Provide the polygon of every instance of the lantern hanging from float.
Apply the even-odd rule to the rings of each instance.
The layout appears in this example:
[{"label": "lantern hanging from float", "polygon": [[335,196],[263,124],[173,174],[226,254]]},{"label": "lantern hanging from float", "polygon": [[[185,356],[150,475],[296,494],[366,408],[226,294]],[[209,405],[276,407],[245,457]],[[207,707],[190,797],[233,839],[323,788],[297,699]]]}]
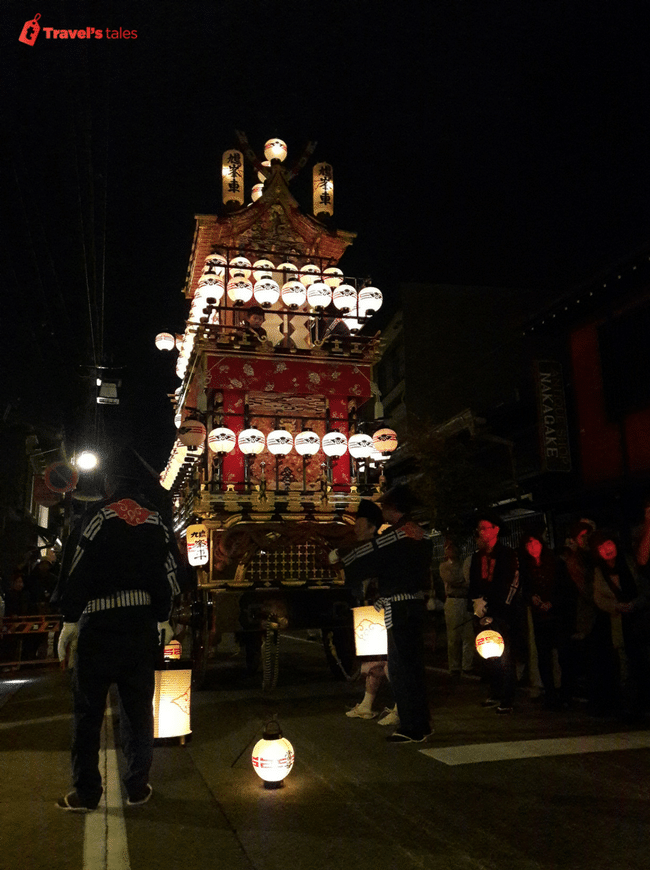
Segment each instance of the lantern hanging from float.
[{"label": "lantern hanging from float", "polygon": [[322,443],[322,448],[325,455],[331,458],[338,458],[344,455],[347,450],[347,440],[344,433],[337,431],[330,431],[323,436]]},{"label": "lantern hanging from float", "polygon": [[256,301],[263,307],[269,307],[279,300],[280,296],[280,289],[278,283],[271,278],[264,278],[255,282],[254,289],[254,296]]},{"label": "lantern hanging from float", "polygon": [[372,437],[374,447],[381,453],[391,453],[398,447],[398,441],[396,432],[389,428],[383,428],[376,431]]},{"label": "lantern hanging from float", "polygon": [[221,254],[213,253],[206,257],[203,269],[203,274],[215,277],[223,282],[225,277],[225,267],[227,262],[225,257]]},{"label": "lantern hanging from float", "polygon": [[283,281],[292,280],[297,276],[298,271],[298,267],[294,264],[290,262],[282,262],[276,267],[276,271],[281,274]]},{"label": "lantern hanging from float", "polygon": [[214,276],[203,276],[199,281],[195,294],[193,298],[199,296],[208,299],[213,298],[217,303],[221,300],[225,292],[225,287],[222,280]]},{"label": "lantern hanging from float", "polygon": [[283,735],[279,725],[275,720],[265,726],[262,738],[255,744],[252,754],[252,764],[256,773],[264,782],[266,788],[274,788],[281,787],[285,778],[290,772],[294,763],[294,753],[292,745]]},{"label": "lantern hanging from float", "polygon": [[502,636],[498,631],[491,630],[485,630],[479,633],[476,638],[475,644],[477,651],[482,658],[487,659],[499,657],[503,654],[504,648],[504,640]]},{"label": "lantern hanging from float", "polygon": [[387,634],[384,616],[384,610],[377,611],[373,605],[352,608],[356,656],[379,656],[387,654]]},{"label": "lantern hanging from float", "polygon": [[243,205],[244,201],[244,170],[243,153],[235,149],[231,149],[223,153],[222,162],[222,199],[224,204]]},{"label": "lantern hanging from float", "polygon": [[246,456],[257,455],[263,451],[265,444],[265,437],[262,431],[253,428],[249,428],[239,433],[237,440],[240,451]]},{"label": "lantern hanging from float", "polygon": [[321,271],[319,267],[312,263],[306,263],[300,270],[300,281],[307,287],[320,280]]},{"label": "lantern hanging from float", "polygon": [[162,351],[172,351],[175,347],[175,340],[173,335],[167,332],[163,332],[156,335],[155,342],[156,348]]},{"label": "lantern hanging from float", "polygon": [[258,201],[262,196],[264,192],[264,183],[258,183],[253,186],[251,190],[251,198],[252,202]]},{"label": "lantern hanging from float", "polygon": [[293,437],[289,432],[283,429],[277,429],[269,433],[266,439],[267,447],[272,454],[278,456],[287,455],[291,450],[293,446]]},{"label": "lantern hanging from float", "polygon": [[273,271],[275,268],[274,264],[269,259],[261,259],[253,262],[253,278],[255,281],[259,281],[265,278],[273,278]]},{"label": "lantern hanging from float", "polygon": [[358,433],[349,437],[348,445],[348,449],[352,458],[359,459],[368,458],[372,453],[374,448],[372,436],[364,433]]},{"label": "lantern hanging from float", "polygon": [[186,419],[179,428],[179,432],[178,437],[182,444],[188,447],[204,447],[206,436],[206,427],[200,420],[192,419]]},{"label": "lantern hanging from float", "polygon": [[359,317],[369,317],[381,308],[383,300],[383,295],[379,289],[371,286],[361,288],[359,292],[358,297],[358,309]]},{"label": "lantern hanging from float", "polygon": [[[263,183],[265,182],[268,176],[264,173],[258,170],[257,176],[259,181]],[[269,160],[261,161],[261,165],[264,167],[270,168],[271,165]]]},{"label": "lantern hanging from float", "polygon": [[299,455],[307,457],[314,455],[317,453],[320,447],[320,439],[318,435],[311,430],[304,430],[296,435],[294,443],[296,451]]},{"label": "lantern hanging from float", "polygon": [[242,277],[249,280],[251,273],[251,262],[245,256],[238,256],[231,259],[229,263],[229,277],[231,278]]},{"label": "lantern hanging from float", "polygon": [[328,267],[323,271],[324,280],[330,287],[335,288],[341,284],[344,276],[342,270],[337,267]]},{"label": "lantern hanging from float", "polygon": [[357,301],[357,292],[353,286],[346,284],[341,284],[333,289],[332,294],[332,300],[335,307],[342,312],[347,312],[356,309]]},{"label": "lantern hanging from float", "polygon": [[186,541],[188,561],[191,566],[201,566],[208,563],[209,559],[208,534],[207,527],[203,524],[195,524],[187,527],[186,532]]},{"label": "lantern hanging from float", "polygon": [[283,303],[292,309],[298,308],[306,302],[306,288],[299,280],[293,280],[285,283],[282,288],[281,294]]},{"label": "lantern hanging from float", "polygon": [[326,308],[332,300],[332,288],[323,282],[318,281],[313,283],[307,287],[307,300],[311,308],[316,309]]},{"label": "lantern hanging from float", "polygon": [[283,162],[287,155],[287,146],[285,142],[277,138],[273,138],[266,142],[264,148],[264,155],[267,161],[277,160]]},{"label": "lantern hanging from float", "polygon": [[226,427],[217,427],[210,432],[208,436],[208,447],[215,453],[223,455],[230,453],[236,445],[236,436],[233,430]]},{"label": "lantern hanging from float", "polygon": [[232,278],[228,283],[227,294],[229,299],[234,303],[238,305],[246,304],[253,297],[253,287],[250,281],[240,277]]},{"label": "lantern hanging from float", "polygon": [[333,170],[331,164],[322,162],[315,165],[312,172],[313,206],[313,214],[318,217],[322,215],[333,216],[334,196]]}]

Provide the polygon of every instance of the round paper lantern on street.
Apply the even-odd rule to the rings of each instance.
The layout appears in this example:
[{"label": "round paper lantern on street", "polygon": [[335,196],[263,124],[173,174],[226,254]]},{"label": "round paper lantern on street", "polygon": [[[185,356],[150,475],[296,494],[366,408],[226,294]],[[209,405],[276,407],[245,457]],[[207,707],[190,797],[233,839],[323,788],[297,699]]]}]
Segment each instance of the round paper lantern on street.
[{"label": "round paper lantern on street", "polygon": [[311,430],[304,430],[296,435],[294,444],[297,453],[302,456],[311,456],[317,453],[320,447],[320,439],[318,435]]},{"label": "round paper lantern on street", "polygon": [[265,278],[272,278],[273,276],[274,265],[269,259],[261,259],[253,262],[253,277],[255,281],[259,281]]},{"label": "round paper lantern on street", "polygon": [[323,274],[325,283],[327,283],[330,287],[335,288],[341,284],[343,280],[343,271],[337,267],[329,267],[325,269]]},{"label": "round paper lantern on street", "polygon": [[175,347],[175,340],[173,335],[167,332],[163,332],[156,335],[155,342],[156,348],[162,351],[172,351]]},{"label": "round paper lantern on street", "polygon": [[398,439],[395,431],[389,428],[383,428],[376,431],[372,437],[374,447],[381,453],[391,453],[398,447]]},{"label": "round paper lantern on street", "polygon": [[252,761],[253,767],[258,776],[263,780],[267,789],[281,786],[285,778],[290,772],[294,763],[294,753],[292,745],[283,735],[278,723],[274,721],[266,724],[262,739],[255,744],[252,754]]},{"label": "round paper lantern on street", "polygon": [[311,262],[303,266],[300,270],[300,281],[307,287],[320,280],[321,271],[319,267]]},{"label": "round paper lantern on street", "polygon": [[369,317],[381,308],[383,299],[383,295],[379,289],[375,287],[368,286],[361,289],[358,295],[358,312],[360,317]]},{"label": "round paper lantern on street", "polygon": [[255,282],[254,289],[254,295],[257,302],[264,307],[268,307],[277,302],[280,296],[280,288],[276,281],[270,278],[264,278]]},{"label": "round paper lantern on street", "polygon": [[231,279],[237,277],[250,278],[251,272],[251,262],[246,257],[238,256],[230,260],[229,267],[229,276]]},{"label": "round paper lantern on street", "polygon": [[351,436],[348,442],[348,448],[351,456],[356,459],[368,458],[372,453],[374,448],[372,436],[364,433],[358,433]]},{"label": "round paper lantern on street", "polygon": [[206,437],[206,427],[200,420],[194,419],[186,419],[179,428],[178,438],[184,446],[191,447],[200,447],[204,446]]},{"label": "round paper lantern on street", "polygon": [[283,303],[292,309],[297,308],[305,303],[306,299],[306,288],[300,281],[296,280],[286,282],[283,286],[281,293]]},{"label": "round paper lantern on street", "polygon": [[210,432],[208,436],[208,447],[215,453],[222,455],[230,453],[234,448],[237,440],[234,431],[226,427],[217,427]]},{"label": "round paper lantern on street", "polygon": [[477,635],[475,643],[477,651],[482,658],[487,659],[499,657],[503,654],[504,648],[504,640],[500,633],[493,630],[484,630]]},{"label": "round paper lantern on street", "polygon": [[332,296],[332,300],[335,307],[342,312],[347,312],[356,308],[357,302],[357,291],[350,285],[346,284],[342,284],[333,289]]},{"label": "round paper lantern on street", "polygon": [[271,431],[267,436],[266,442],[269,450],[273,455],[280,456],[288,454],[291,450],[293,446],[293,437],[289,432],[283,429],[280,429]]},{"label": "round paper lantern on street", "polygon": [[264,148],[264,155],[267,161],[277,160],[281,162],[284,161],[287,155],[287,146],[285,142],[277,138],[273,138],[266,142]]},{"label": "round paper lantern on street", "polygon": [[307,299],[310,307],[314,309],[327,307],[331,301],[332,297],[332,288],[320,281],[312,283],[307,289]]},{"label": "round paper lantern on street", "polygon": [[257,455],[264,449],[265,443],[265,436],[261,431],[254,428],[249,428],[239,433],[237,440],[240,451],[245,455]]},{"label": "round paper lantern on street", "polygon": [[253,287],[250,281],[240,277],[231,279],[228,283],[227,293],[229,299],[236,304],[239,305],[249,302],[253,295]]},{"label": "round paper lantern on street", "polygon": [[322,448],[325,455],[331,458],[337,458],[343,456],[347,450],[347,440],[345,435],[338,431],[332,431],[324,434],[322,441]]}]

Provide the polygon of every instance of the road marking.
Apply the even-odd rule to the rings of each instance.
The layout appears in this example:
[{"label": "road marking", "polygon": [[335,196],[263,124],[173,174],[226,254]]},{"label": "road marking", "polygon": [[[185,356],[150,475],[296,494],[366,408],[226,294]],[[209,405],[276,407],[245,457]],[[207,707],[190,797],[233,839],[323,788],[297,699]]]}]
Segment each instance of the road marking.
[{"label": "road marking", "polygon": [[85,820],[83,858],[83,870],[130,870],[130,865],[122,798],[113,727],[113,710],[109,707],[106,712],[103,723],[99,765],[104,784],[104,792],[97,811],[86,815]]},{"label": "road marking", "polygon": [[650,731],[637,731],[612,734],[506,742],[474,744],[443,748],[430,748],[419,750],[422,754],[450,766],[478,763],[508,761],[541,757],[616,751],[646,748],[650,748]]},{"label": "road marking", "polygon": [[62,721],[71,719],[72,714],[67,713],[65,714],[59,714],[52,716],[26,720],[18,720],[0,723],[0,730],[5,730],[13,728],[34,725],[41,725],[44,723]]}]

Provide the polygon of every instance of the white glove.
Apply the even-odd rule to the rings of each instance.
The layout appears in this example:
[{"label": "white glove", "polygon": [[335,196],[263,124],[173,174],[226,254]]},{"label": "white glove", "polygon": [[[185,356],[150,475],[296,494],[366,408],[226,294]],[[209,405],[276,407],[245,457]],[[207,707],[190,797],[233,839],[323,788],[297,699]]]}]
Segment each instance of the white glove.
[{"label": "white glove", "polygon": [[64,622],[62,628],[59,638],[57,650],[59,661],[64,662],[69,651],[69,662],[73,658],[76,648],[76,644],[78,636],[78,623],[72,623]]},{"label": "white glove", "polygon": [[473,600],[474,615],[479,618],[483,618],[486,614],[487,610],[487,601],[483,596],[482,598],[474,599]]},{"label": "white glove", "polygon": [[163,622],[158,622],[158,631],[161,645],[165,646],[171,641],[174,635],[174,631],[169,621]]},{"label": "white glove", "polygon": [[334,549],[329,552],[328,556],[328,560],[331,565],[337,564],[340,560],[339,553],[338,549]]}]

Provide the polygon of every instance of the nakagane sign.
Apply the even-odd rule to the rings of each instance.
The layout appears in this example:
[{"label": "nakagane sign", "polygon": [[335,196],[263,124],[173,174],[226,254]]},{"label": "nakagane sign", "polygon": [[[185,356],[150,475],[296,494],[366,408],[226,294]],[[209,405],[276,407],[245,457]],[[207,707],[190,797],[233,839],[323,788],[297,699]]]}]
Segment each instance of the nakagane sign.
[{"label": "nakagane sign", "polygon": [[560,363],[552,360],[535,360],[534,368],[538,405],[538,412],[540,443],[542,458],[542,471],[568,472],[572,469],[562,367]]}]

